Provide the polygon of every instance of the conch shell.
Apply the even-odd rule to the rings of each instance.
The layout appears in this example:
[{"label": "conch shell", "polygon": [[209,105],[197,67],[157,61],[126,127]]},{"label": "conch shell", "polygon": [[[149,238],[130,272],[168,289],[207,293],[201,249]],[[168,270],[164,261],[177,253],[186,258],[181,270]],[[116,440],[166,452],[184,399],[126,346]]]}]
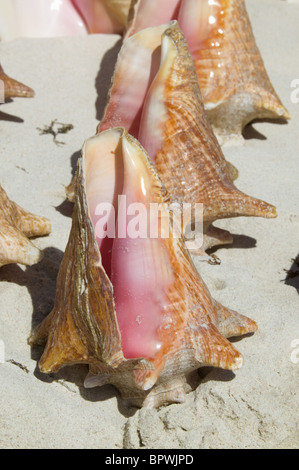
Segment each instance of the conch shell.
[{"label": "conch shell", "polygon": [[132,7],[126,36],[132,35],[146,27],[155,26],[159,21],[163,23],[172,19],[177,19],[181,29],[185,35],[193,58],[201,91],[208,117],[221,144],[230,139],[243,140],[241,134],[244,127],[251,121],[257,118],[280,118],[289,119],[290,115],[282,104],[273,87],[268,76],[259,50],[256,44],[244,0],[168,0],[164,8],[160,8],[160,2],[151,0],[134,0]]},{"label": "conch shell", "polygon": [[[232,168],[225,159],[205,113],[194,65],[185,39],[176,21],[167,24],[145,29],[125,40],[119,54],[115,69],[109,98],[103,118],[98,127],[98,132],[117,126],[125,127],[145,148],[153,162],[163,183],[168,191],[171,203],[190,203],[194,208],[196,203],[203,203],[204,242],[203,251],[217,244],[232,243],[231,234],[212,226],[213,222],[218,219],[242,216],[276,217],[276,212],[274,207],[260,200],[248,196],[237,189],[233,183]],[[183,233],[192,220],[184,219]]]},{"label": "conch shell", "polygon": [[[29,98],[34,96],[34,92],[32,89],[25,85],[8,76],[4,71],[0,63],[0,99],[2,94],[5,99],[15,97],[25,97]],[[1,99],[0,102],[1,104]]]},{"label": "conch shell", "polygon": [[[256,331],[256,322],[224,307],[212,299],[207,288],[195,268],[167,209],[168,198],[155,170],[142,146],[122,128],[113,128],[95,136],[85,142],[82,157],[78,163],[75,194],[75,202],[71,232],[57,279],[57,290],[54,308],[32,335],[30,343],[47,343],[38,365],[43,373],[57,372],[62,366],[80,363],[89,364],[89,373],[85,381],[86,388],[110,383],[116,386],[125,400],[137,406],[154,407],[185,400],[185,393],[190,390],[190,374],[201,366],[207,365],[232,370],[240,368],[243,360],[236,348],[225,338]],[[129,235],[129,226],[136,226],[136,219],[131,217],[122,233],[124,213],[121,209],[120,195],[127,198],[126,214],[136,215],[136,204],[143,205],[137,225],[149,221],[148,210],[152,203],[160,208],[157,224],[162,227],[157,237],[151,237],[148,232],[143,236],[134,238]],[[115,228],[116,237],[104,238],[104,232]]]},{"label": "conch shell", "polygon": [[48,219],[33,214],[26,211],[17,204],[9,199],[4,189],[0,185],[0,266],[12,263],[18,263],[26,265],[31,265],[38,262],[41,254],[39,249],[32,244],[27,238],[48,235],[51,230],[51,225]]}]

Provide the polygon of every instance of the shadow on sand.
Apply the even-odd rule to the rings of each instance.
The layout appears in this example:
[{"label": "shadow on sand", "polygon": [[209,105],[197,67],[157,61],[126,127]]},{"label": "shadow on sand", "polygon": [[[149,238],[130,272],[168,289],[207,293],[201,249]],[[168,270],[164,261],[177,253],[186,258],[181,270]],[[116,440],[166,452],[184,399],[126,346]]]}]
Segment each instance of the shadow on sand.
[{"label": "shadow on sand", "polygon": [[288,121],[284,119],[255,119],[247,125],[244,128],[242,132],[243,138],[246,140],[250,140],[254,139],[259,140],[267,140],[267,137],[255,129],[254,124],[259,123],[268,123],[280,125],[284,125],[288,124]]}]

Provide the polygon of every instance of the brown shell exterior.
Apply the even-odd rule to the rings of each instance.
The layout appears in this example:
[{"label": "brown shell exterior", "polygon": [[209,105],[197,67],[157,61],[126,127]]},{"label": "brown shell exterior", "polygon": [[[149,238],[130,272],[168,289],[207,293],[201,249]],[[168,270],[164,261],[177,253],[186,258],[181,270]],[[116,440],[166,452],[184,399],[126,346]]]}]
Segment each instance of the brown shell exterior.
[{"label": "brown shell exterior", "polygon": [[238,190],[232,182],[231,171],[210,125],[204,109],[200,91],[187,43],[179,27],[175,25],[165,31],[164,35],[170,38],[177,49],[176,57],[170,74],[166,81],[165,106],[167,110],[168,118],[164,124],[164,129],[163,133],[165,137],[162,148],[155,157],[155,165],[159,174],[169,193],[172,202],[204,203],[204,221],[207,226],[217,219],[241,216],[253,216],[276,217],[275,207],[246,195]]},{"label": "brown shell exterior", "polygon": [[29,98],[34,96],[34,91],[30,88],[22,83],[17,81],[6,74],[5,73],[3,69],[0,64],[0,80],[3,81],[4,85],[4,95],[5,99],[6,99],[14,97],[25,97]]},{"label": "brown shell exterior", "polygon": [[[251,25],[244,0],[219,0],[222,14],[218,15],[216,25],[207,39],[203,41],[193,57],[200,87],[205,105],[210,104],[214,105],[220,103],[213,109],[207,109],[208,116],[213,126],[217,136],[241,134],[243,127],[252,120],[258,118],[282,118],[289,119],[290,115],[279,99],[271,83],[267,73],[259,50],[256,44]],[[214,75],[211,79],[211,71]]]},{"label": "brown shell exterior", "polygon": [[[120,390],[122,397],[135,406],[155,407],[174,402],[181,402],[185,400],[185,393],[190,390],[189,377],[192,372],[204,365],[233,369],[240,368],[242,361],[242,356],[224,336],[228,337],[256,331],[257,327],[255,322],[220,305],[212,299],[207,288],[194,267],[181,239],[164,239],[174,275],[174,280],[168,293],[170,309],[158,331],[163,345],[153,360],[141,358],[125,360],[121,348],[121,341],[113,299],[113,287],[103,268],[93,226],[89,214],[86,196],[83,156],[79,163],[76,180],[75,199],[72,227],[68,243],[57,280],[57,290],[54,308],[50,314],[31,336],[31,343],[42,343],[46,340],[46,347],[39,363],[40,370],[45,373],[56,372],[63,366],[78,363],[89,364],[89,375],[86,381],[86,386],[113,384]],[[155,197],[153,202],[163,203],[168,201],[159,179],[150,162],[144,153],[147,170],[152,176]],[[140,146],[138,142],[127,134],[125,130],[118,129],[122,138],[126,138]],[[172,318],[167,323],[166,318]]]},{"label": "brown shell exterior", "polygon": [[40,258],[40,252],[27,238],[38,236],[48,235],[51,230],[51,225],[48,219],[30,213],[26,211],[17,204],[9,199],[4,189],[0,185],[0,266],[12,263],[18,263],[27,265],[31,265],[38,262]]}]

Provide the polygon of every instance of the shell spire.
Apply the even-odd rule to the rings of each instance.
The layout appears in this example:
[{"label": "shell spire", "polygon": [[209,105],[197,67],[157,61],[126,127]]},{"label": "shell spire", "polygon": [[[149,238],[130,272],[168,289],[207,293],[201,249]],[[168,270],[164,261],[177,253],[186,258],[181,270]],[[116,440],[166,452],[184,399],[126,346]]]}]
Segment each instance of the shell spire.
[{"label": "shell spire", "polygon": [[256,323],[252,320],[246,316],[242,315],[235,311],[227,308],[222,305],[214,300],[214,304],[217,311],[217,316],[218,320],[217,327],[222,335],[228,338],[239,336],[252,332],[256,331]]},{"label": "shell spire", "polygon": [[[99,132],[114,126],[123,126],[138,139],[149,154],[168,193],[171,202],[176,203],[203,204],[204,243],[203,250],[224,242],[230,243],[231,239],[226,232],[214,228],[210,225],[217,219],[243,216],[276,217],[276,210],[272,205],[247,195],[238,190],[232,180],[232,166],[226,161],[206,115],[193,63],[186,40],[176,21],[167,24],[145,29],[128,38],[124,42],[117,61],[109,98],[102,121],[97,128]],[[192,221],[185,217],[183,230]]]},{"label": "shell spire", "polygon": [[[85,387],[99,386],[109,383],[115,385],[125,399],[136,406],[155,407],[174,402],[184,402],[186,392],[191,390],[187,380],[191,372],[204,365],[208,365],[233,370],[242,367],[242,355],[225,337],[221,331],[238,334],[243,324],[243,332],[254,332],[257,328],[255,322],[226,309],[214,301],[192,262],[167,208],[168,197],[153,166],[141,145],[122,128],[114,128],[103,132],[86,141],[77,171],[72,229],[57,280],[57,290],[54,308],[50,314],[32,334],[30,343],[41,343],[46,341],[46,347],[39,363],[41,371],[47,373],[58,371],[63,366],[78,363],[89,364],[89,373],[85,381]],[[126,196],[131,204],[141,204],[148,209],[153,204],[159,204],[161,229],[158,238],[149,236],[133,238],[128,233],[135,219],[130,219],[125,238],[120,236],[119,222],[122,218],[118,196]],[[115,223],[116,236],[109,241],[103,237],[100,204],[105,204],[107,221],[117,208]],[[139,222],[146,223],[149,213],[141,211],[142,216]],[[165,230],[170,227],[167,237]]]},{"label": "shell spire", "polygon": [[[34,97],[34,91],[30,88],[22,83],[8,76],[0,65],[0,86],[2,81],[4,89],[4,98],[6,99],[14,97],[25,97],[27,98]],[[0,90],[1,92],[1,87]]]},{"label": "shell spire", "polygon": [[0,266],[12,263],[18,263],[27,265],[31,265],[38,262],[40,258],[40,250],[27,239],[31,237],[48,235],[51,230],[50,222],[46,218],[35,215],[26,211],[17,204],[9,199],[4,189],[0,185]]}]

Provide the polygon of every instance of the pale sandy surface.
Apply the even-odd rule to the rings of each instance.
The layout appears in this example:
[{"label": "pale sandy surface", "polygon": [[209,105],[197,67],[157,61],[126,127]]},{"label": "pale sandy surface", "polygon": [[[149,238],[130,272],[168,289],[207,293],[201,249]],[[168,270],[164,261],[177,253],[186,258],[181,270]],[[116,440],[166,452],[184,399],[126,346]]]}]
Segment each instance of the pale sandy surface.
[{"label": "pale sandy surface", "polygon": [[[245,448],[296,448],[299,444],[298,413],[298,386],[299,364],[291,361],[292,341],[299,338],[299,277],[294,277],[285,283],[286,273],[299,251],[299,200],[298,195],[299,169],[299,105],[291,102],[291,81],[299,77],[299,3],[279,0],[251,0],[247,3],[257,41],[273,84],[293,118],[287,125],[264,122],[256,123],[246,131],[247,139],[243,147],[224,147],[226,157],[238,167],[240,174],[237,184],[241,190],[276,204],[279,216],[276,220],[238,219],[222,222],[236,236],[233,247],[216,250],[222,265],[197,264],[214,297],[224,304],[254,318],[259,323],[259,332],[235,343],[245,358],[245,366],[235,374],[217,370],[201,370],[203,381],[196,391],[188,396],[185,404],[168,406],[157,411],[139,410],[125,407],[114,388],[109,386],[88,390],[83,389],[86,367],[67,368],[51,378],[38,372],[37,362],[42,350],[31,350],[27,343],[32,325],[40,321],[51,309],[54,301],[56,276],[69,234],[72,206],[65,201],[64,186],[68,184],[80,149],[85,139],[93,135],[104,104],[118,46],[119,36],[104,36],[43,40],[21,40],[0,45],[0,59],[6,71],[35,89],[36,97],[31,100],[17,99],[0,107],[0,182],[11,198],[33,212],[46,216],[51,220],[53,228],[51,235],[33,242],[44,251],[44,260],[29,269],[13,265],[0,268],[0,340],[4,341],[6,361],[12,359],[28,368],[28,372],[9,362],[0,365],[0,448]],[[74,130],[57,138],[66,144],[58,147],[50,135],[39,135],[37,128],[47,126],[53,119],[74,125]]]}]

